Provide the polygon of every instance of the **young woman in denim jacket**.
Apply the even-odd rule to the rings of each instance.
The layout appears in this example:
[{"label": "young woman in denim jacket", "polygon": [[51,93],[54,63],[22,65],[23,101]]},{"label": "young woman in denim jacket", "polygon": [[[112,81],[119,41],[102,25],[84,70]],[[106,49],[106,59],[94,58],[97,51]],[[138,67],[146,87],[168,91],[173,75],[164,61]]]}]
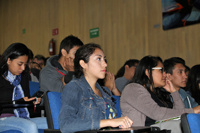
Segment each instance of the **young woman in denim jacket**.
[{"label": "young woman in denim jacket", "polygon": [[[107,127],[117,127],[126,128],[131,127],[133,122],[129,118],[125,116],[126,117],[117,118],[116,113],[115,105],[111,99],[111,92],[108,88],[104,87],[102,88],[97,82],[98,79],[102,79],[105,77],[106,69],[107,65],[105,61],[105,56],[100,46],[96,44],[86,44],[77,50],[74,61],[75,74],[76,78],[66,85],[64,90],[61,96],[61,108],[59,118],[59,124],[61,132],[65,132],[66,133],[87,130],[93,130],[102,128]],[[111,119],[115,117],[117,119]]]}]

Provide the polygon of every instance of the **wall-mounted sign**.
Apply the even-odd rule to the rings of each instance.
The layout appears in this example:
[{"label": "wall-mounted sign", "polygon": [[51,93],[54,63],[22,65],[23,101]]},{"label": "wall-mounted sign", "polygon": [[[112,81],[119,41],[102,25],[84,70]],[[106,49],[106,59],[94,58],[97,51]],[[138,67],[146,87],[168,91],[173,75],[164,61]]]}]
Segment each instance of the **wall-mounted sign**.
[{"label": "wall-mounted sign", "polygon": [[22,32],[24,35],[26,33],[26,29],[23,29]]},{"label": "wall-mounted sign", "polygon": [[99,37],[99,28],[92,28],[94,29],[90,29],[90,38]]},{"label": "wall-mounted sign", "polygon": [[55,36],[53,35],[58,35],[59,31],[58,28],[52,30],[52,35]]}]

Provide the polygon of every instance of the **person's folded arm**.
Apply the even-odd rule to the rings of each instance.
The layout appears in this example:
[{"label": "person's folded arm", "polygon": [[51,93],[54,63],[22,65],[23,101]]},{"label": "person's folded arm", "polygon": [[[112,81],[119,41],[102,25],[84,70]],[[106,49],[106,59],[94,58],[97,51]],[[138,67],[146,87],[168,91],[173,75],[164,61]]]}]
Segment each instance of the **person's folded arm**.
[{"label": "person's folded arm", "polygon": [[138,84],[132,83],[134,84],[129,84],[124,91],[123,94],[126,97],[123,97],[129,105],[136,109],[147,116],[155,120],[160,120],[169,118],[177,116],[179,116],[184,113],[190,113],[194,112],[193,109],[172,109],[165,107],[160,107],[151,97],[150,93],[142,86]]},{"label": "person's folded arm", "polygon": [[173,99],[173,109],[185,109],[185,105],[184,105],[182,100],[178,91],[174,91],[176,92],[171,93],[171,95]]}]

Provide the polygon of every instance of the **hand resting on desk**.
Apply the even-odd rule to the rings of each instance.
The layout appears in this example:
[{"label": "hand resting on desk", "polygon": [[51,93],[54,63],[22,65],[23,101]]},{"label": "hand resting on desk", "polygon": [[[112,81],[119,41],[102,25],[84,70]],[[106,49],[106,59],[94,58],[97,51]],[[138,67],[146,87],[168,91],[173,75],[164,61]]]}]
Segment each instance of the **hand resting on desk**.
[{"label": "hand resting on desk", "polygon": [[125,116],[123,117],[122,117],[114,119],[105,119],[100,121],[100,128],[107,127],[108,126],[115,127],[124,128],[128,128],[132,126],[133,122],[131,119],[126,116]]}]

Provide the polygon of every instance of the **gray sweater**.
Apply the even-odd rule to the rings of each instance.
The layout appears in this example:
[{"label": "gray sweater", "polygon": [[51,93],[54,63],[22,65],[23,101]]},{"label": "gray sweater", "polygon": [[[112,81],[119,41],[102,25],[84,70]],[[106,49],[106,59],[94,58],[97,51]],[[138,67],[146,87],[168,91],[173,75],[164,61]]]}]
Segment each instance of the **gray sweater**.
[{"label": "gray sweater", "polygon": [[45,92],[47,91],[51,91],[62,92],[65,86],[63,84],[61,80],[62,77],[68,73],[69,72],[62,69],[59,69],[59,68],[52,65],[52,60],[54,59],[58,60],[58,56],[56,55],[51,57],[47,60],[47,64],[40,72],[40,79],[39,77],[40,90]]},{"label": "gray sweater", "polygon": [[122,116],[128,116],[132,121],[133,119],[133,126],[145,126],[146,115],[152,119],[157,120],[161,120],[173,117],[179,116],[184,113],[194,113],[193,109],[192,108],[188,109],[185,108],[181,98],[178,92],[178,91],[171,93],[174,102],[173,105],[173,109],[171,109],[163,107],[158,106],[158,104],[152,99],[150,94],[147,90],[147,89],[142,86],[142,85],[134,83],[131,83],[125,87],[121,96],[120,106],[121,108]]},{"label": "gray sweater", "polygon": [[125,87],[130,81],[131,80],[127,80],[124,76],[122,77],[120,77],[115,80],[115,83],[117,88],[121,93]]}]

